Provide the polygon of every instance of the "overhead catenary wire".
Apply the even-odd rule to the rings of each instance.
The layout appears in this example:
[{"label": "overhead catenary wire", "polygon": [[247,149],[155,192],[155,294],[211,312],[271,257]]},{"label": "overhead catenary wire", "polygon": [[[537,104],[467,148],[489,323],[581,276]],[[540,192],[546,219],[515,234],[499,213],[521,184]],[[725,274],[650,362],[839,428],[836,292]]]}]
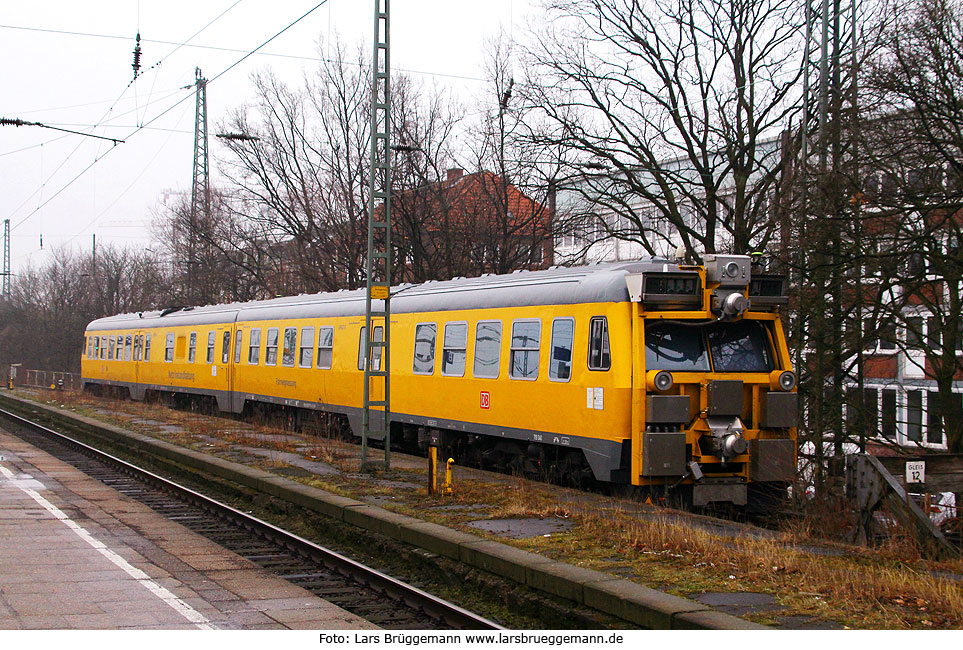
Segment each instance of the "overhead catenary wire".
[{"label": "overhead catenary wire", "polygon": [[[221,77],[249,57],[281,35],[329,1],[323,0],[252,50],[250,51],[206,82],[209,84]],[[21,225],[85,174],[98,162],[115,150],[112,148],[105,153],[97,157],[66,184],[34,210],[11,227],[11,231]],[[126,136],[124,140],[129,139],[167,114],[192,96],[194,94],[188,94],[151,119],[138,126]]]},{"label": "overhead catenary wire", "polygon": [[[129,36],[58,30],[0,24],[0,29],[7,29],[24,30],[75,36],[124,40],[129,40]],[[242,49],[217,46],[185,43],[180,44],[175,41],[142,38],[142,42],[164,45],[178,45],[178,49],[182,47],[238,54],[247,51]],[[483,77],[397,67],[393,69],[399,72],[421,75],[456,79],[468,81],[485,82],[490,81]],[[274,52],[255,52],[259,56],[273,57],[312,62],[318,62],[318,56],[289,54]],[[327,57],[324,61],[332,63],[363,66],[364,64]],[[145,73],[159,64],[155,64],[143,72]]]}]

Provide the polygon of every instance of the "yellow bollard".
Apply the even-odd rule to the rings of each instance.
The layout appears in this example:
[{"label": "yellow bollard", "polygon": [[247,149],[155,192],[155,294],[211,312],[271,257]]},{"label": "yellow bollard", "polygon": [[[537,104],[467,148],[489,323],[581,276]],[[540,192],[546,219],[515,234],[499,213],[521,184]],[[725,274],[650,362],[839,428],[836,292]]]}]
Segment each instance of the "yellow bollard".
[{"label": "yellow bollard", "polygon": [[428,491],[429,495],[437,494],[437,458],[438,450],[436,446],[429,446],[428,465]]},{"label": "yellow bollard", "polygon": [[451,495],[453,491],[453,473],[452,469],[455,462],[453,458],[448,458],[446,466],[446,480],[443,486],[443,493],[446,495]]}]

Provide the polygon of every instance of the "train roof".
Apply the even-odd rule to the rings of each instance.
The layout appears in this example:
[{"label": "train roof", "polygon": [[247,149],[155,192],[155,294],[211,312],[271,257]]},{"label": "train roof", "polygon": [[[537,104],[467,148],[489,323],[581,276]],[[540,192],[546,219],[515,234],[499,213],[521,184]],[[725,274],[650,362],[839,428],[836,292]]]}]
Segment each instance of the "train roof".
[{"label": "train roof", "polygon": [[[627,274],[648,271],[679,271],[678,263],[662,259],[572,267],[555,267],[542,271],[518,271],[504,275],[487,274],[477,277],[392,286],[391,313],[406,313],[559,304],[625,302],[630,300],[624,278]],[[88,325],[88,331],[130,328],[150,328],[225,323],[238,319],[247,321],[330,317],[363,315],[365,310],[365,289],[308,294],[256,301],[170,309],[117,315],[98,319]]]}]

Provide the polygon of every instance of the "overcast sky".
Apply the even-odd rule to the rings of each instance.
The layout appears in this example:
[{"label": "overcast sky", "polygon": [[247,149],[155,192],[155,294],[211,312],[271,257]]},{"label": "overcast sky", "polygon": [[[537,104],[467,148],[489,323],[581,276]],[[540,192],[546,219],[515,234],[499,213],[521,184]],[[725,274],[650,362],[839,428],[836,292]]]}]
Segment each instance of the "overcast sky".
[{"label": "overcast sky", "polygon": [[[28,262],[41,265],[56,247],[66,245],[90,252],[94,233],[98,244],[113,242],[147,248],[151,246],[149,222],[167,191],[190,192],[192,174],[194,103],[195,66],[211,81],[207,91],[211,154],[221,146],[213,136],[214,126],[233,107],[252,100],[251,72],[269,67],[282,79],[296,85],[306,69],[315,66],[318,40],[336,37],[349,44],[362,43],[371,51],[374,0],[330,0],[261,50],[215,80],[229,66],[314,7],[320,0],[109,0],[18,2],[3,0],[0,22],[0,115],[125,140],[122,144],[30,126],[0,126],[0,220],[11,219],[11,267],[14,274]],[[525,27],[538,0],[394,0],[391,4],[391,68],[413,71],[465,95],[482,86],[484,42],[502,29],[510,34]],[[138,29],[142,40],[142,75],[132,84],[132,54]]]}]

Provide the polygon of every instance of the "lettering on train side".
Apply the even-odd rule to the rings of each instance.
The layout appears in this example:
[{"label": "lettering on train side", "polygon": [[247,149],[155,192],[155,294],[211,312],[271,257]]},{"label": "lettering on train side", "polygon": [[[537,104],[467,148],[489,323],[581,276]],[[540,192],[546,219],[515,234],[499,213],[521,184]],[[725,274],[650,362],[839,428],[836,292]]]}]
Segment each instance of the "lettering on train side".
[{"label": "lettering on train side", "polygon": [[170,379],[174,379],[191,381],[195,381],[195,374],[187,372],[175,372],[171,371],[168,373]]},{"label": "lettering on train side", "polygon": [[296,388],[296,381],[279,379],[276,379],[276,384],[278,385]]}]

